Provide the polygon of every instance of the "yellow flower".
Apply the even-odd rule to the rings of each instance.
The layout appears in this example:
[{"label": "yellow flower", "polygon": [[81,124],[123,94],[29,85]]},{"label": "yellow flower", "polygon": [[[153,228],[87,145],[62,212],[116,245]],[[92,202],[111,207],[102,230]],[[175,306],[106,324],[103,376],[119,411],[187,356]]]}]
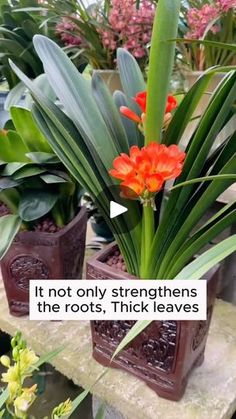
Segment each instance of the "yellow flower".
[{"label": "yellow flower", "polygon": [[7,371],[7,372],[2,374],[2,382],[7,383],[17,382],[18,380],[18,368],[16,364],[14,366],[10,366]]},{"label": "yellow flower", "polygon": [[9,398],[10,402],[11,401],[15,398],[17,394],[20,389],[19,383],[14,381],[13,381],[8,384]]},{"label": "yellow flower", "polygon": [[24,419],[25,415],[36,398],[35,394],[37,389],[37,385],[36,384],[31,387],[32,388],[27,388],[23,389],[22,394],[18,397],[16,398],[14,402],[15,414],[19,419]]},{"label": "yellow flower", "polygon": [[33,351],[27,348],[26,348],[20,351],[20,353],[19,358],[21,374],[27,374],[31,368],[35,367],[35,365],[38,361],[39,359]]}]

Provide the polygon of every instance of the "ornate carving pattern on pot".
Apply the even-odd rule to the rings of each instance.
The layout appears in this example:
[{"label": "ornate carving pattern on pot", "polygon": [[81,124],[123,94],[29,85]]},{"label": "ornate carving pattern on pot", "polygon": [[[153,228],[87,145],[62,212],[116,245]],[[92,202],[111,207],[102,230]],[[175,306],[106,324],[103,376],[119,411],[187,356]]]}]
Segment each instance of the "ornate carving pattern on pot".
[{"label": "ornate carving pattern on pot", "polygon": [[[161,376],[158,371],[156,373],[152,368],[152,370],[145,365],[141,366],[136,360],[132,361],[125,356],[120,355],[117,359],[116,364],[125,367],[129,370],[133,370],[133,372],[139,373],[139,377],[141,375],[143,379],[148,378],[150,385],[150,380],[152,380],[155,385],[159,384],[162,388],[166,389],[170,389],[174,387],[174,381],[171,380],[168,375],[165,375]],[[96,353],[99,352],[104,356],[105,355],[107,359],[110,359],[113,352],[104,346],[96,345]]]},{"label": "ornate carving pattern on pot", "polygon": [[193,335],[192,346],[192,350],[195,351],[201,344],[207,335],[207,334],[210,324],[211,317],[213,309],[213,306],[212,306],[207,309],[207,320],[205,321],[198,321],[196,324],[196,326],[195,331]]},{"label": "ornate carving pattern on pot", "polygon": [[14,312],[25,314],[28,311],[29,307],[29,303],[25,302],[21,302],[14,300],[10,300],[9,305],[10,309]]},{"label": "ornate carving pattern on pot", "polygon": [[33,256],[29,255],[20,255],[15,258],[9,262],[9,271],[12,279],[17,287],[20,289],[28,292],[29,288],[29,279],[48,279],[50,276],[50,272],[48,267],[45,262]]},{"label": "ornate carving pattern on pot", "polygon": [[87,278],[90,279],[108,279],[107,274],[102,274],[101,271],[98,270],[88,265],[87,266]]},{"label": "ornate carving pattern on pot", "polygon": [[[131,344],[125,351],[125,352],[131,356],[133,360],[137,359],[142,361],[144,365],[151,367],[160,369],[166,372],[170,372],[173,371],[175,362],[177,347],[177,322],[173,321],[162,321],[164,322],[154,321],[148,331],[143,331]],[[134,321],[95,321],[94,326],[95,334],[112,346],[117,346],[134,324]]]}]

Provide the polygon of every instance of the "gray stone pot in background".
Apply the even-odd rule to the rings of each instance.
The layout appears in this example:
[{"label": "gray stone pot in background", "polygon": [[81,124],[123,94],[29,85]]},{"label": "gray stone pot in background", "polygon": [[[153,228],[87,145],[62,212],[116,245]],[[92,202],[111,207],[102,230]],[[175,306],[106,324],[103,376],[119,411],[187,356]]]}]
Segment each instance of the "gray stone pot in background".
[{"label": "gray stone pot in background", "polygon": [[99,75],[103,80],[105,82],[111,93],[112,94],[117,90],[121,90],[122,92],[122,87],[121,83],[120,76],[119,72],[115,70],[93,70],[93,74],[99,74]]},{"label": "gray stone pot in background", "polygon": [[[206,109],[209,103],[213,93],[216,88],[222,80],[226,73],[216,73],[212,78],[209,84],[205,93],[200,101],[198,106],[193,116],[194,117],[201,116]],[[218,137],[214,145],[217,146],[223,141],[232,133],[233,133],[235,129],[236,119],[236,114],[234,119],[230,121],[222,132]],[[204,72],[198,71],[193,72],[187,72],[184,74],[185,80],[185,87],[187,91],[192,87],[197,80]],[[191,136],[199,121],[199,119],[196,119],[189,124],[183,136],[184,140],[183,145],[186,146]]]}]

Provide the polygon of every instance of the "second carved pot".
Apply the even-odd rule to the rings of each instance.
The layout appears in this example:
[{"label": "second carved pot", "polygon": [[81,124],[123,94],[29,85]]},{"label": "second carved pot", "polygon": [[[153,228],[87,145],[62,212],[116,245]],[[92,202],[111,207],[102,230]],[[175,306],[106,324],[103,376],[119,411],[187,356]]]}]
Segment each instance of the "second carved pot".
[{"label": "second carved pot", "polygon": [[51,233],[27,231],[18,233],[14,241],[9,250],[1,262],[2,274],[8,302],[10,313],[16,316],[20,316],[28,314],[29,310],[29,280],[34,279],[50,280],[57,279],[80,279],[82,275],[85,248],[85,244],[87,224],[87,216],[85,208],[81,208],[77,216],[67,225],[57,233]]}]

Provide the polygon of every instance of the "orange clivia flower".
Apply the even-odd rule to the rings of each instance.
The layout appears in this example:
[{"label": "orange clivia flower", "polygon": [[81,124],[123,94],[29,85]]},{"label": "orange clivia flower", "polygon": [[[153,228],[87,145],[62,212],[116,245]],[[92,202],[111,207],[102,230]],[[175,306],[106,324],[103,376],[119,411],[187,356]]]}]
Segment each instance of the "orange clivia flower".
[{"label": "orange clivia flower", "polygon": [[168,146],[154,142],[140,149],[137,145],[130,148],[129,155],[123,153],[113,161],[113,169],[109,170],[110,175],[122,181],[120,186],[121,186],[122,195],[129,199],[140,199],[143,203],[152,201],[156,193],[160,191],[167,180],[174,179],[178,177],[181,174],[186,154],[176,145]]},{"label": "orange clivia flower", "polygon": [[[136,94],[136,95],[133,99],[138,106],[139,106],[142,113],[141,117],[127,107],[123,106],[120,107],[120,110],[121,114],[134,122],[139,123],[137,124],[142,125],[146,113],[147,101],[147,93],[148,92],[144,91]],[[177,102],[174,96],[168,94],[165,112],[164,126],[168,124],[170,121],[171,117],[171,113],[177,106]]]}]

